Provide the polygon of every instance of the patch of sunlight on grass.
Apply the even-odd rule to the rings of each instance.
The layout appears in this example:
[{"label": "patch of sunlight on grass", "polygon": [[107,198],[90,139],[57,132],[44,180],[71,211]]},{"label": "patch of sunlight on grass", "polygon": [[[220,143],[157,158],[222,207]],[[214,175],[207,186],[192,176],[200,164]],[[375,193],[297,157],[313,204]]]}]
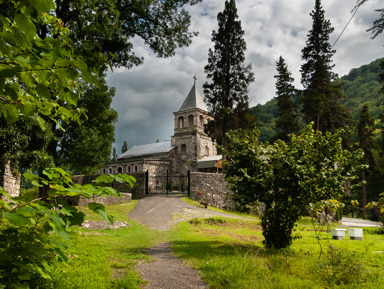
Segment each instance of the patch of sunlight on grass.
[{"label": "patch of sunlight on grass", "polygon": [[382,266],[384,262],[384,240],[381,235],[374,234],[368,229],[364,231],[364,237],[362,241],[346,240],[332,240],[329,233],[322,231],[320,241],[322,253],[320,257],[320,247],[309,219],[304,218],[298,223],[297,232],[301,235],[301,239],[295,239],[291,247],[285,250],[268,250],[264,248],[262,242],[263,238],[259,222],[219,218],[207,218],[205,219],[195,219],[178,224],[171,232],[170,237],[175,254],[185,259],[188,264],[201,271],[203,276],[209,287],[216,288],[362,288],[384,288],[384,270]]},{"label": "patch of sunlight on grass", "polygon": [[[55,276],[52,282],[52,288],[60,288],[64,289],[75,288],[94,288],[98,289],[121,288],[140,288],[143,283],[139,275],[134,269],[135,265],[141,260],[149,259],[144,250],[166,239],[166,233],[149,230],[144,226],[135,221],[130,221],[130,227],[113,230],[109,229],[105,230],[89,230],[79,228],[73,231],[69,242],[69,246],[65,253],[70,257],[68,263],[58,263]],[[123,205],[121,204],[112,210],[117,213]]]},{"label": "patch of sunlight on grass", "polygon": [[[209,206],[208,205],[208,209],[210,209],[210,210],[224,213],[242,217],[252,219],[259,220],[259,218],[257,216],[245,213],[242,213],[234,211],[230,211],[213,207]],[[187,197],[183,197],[182,200],[187,203],[193,206],[200,207],[201,207],[200,203],[191,199],[192,198]]]},{"label": "patch of sunlight on grass", "polygon": [[[111,215],[113,216],[115,221],[119,221],[126,222],[128,219],[128,215],[132,210],[138,203],[138,200],[131,200],[130,202],[118,203],[119,204],[106,205],[106,212]],[[79,211],[80,210],[86,215],[85,219],[87,220],[94,221],[98,221],[102,220],[100,216],[87,208],[88,207],[78,207]]]}]

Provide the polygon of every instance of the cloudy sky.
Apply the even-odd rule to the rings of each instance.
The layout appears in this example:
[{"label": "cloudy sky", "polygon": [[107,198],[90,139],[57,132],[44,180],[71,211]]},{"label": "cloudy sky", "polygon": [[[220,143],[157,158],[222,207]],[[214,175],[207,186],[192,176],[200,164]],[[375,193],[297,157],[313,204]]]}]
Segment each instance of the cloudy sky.
[{"label": "cloudy sky", "polygon": [[[207,63],[208,49],[212,47],[211,36],[213,30],[217,30],[217,13],[224,10],[224,0],[204,0],[200,4],[187,8],[192,17],[191,30],[200,32],[189,47],[177,49],[175,57],[164,59],[157,58],[144,44],[141,39],[134,39],[135,53],[144,58],[144,64],[129,70],[122,68],[114,69],[113,73],[109,73],[107,79],[109,85],[117,89],[112,105],[119,115],[115,133],[115,148],[120,155],[123,142],[127,140],[129,148],[135,145],[167,140],[173,135],[173,112],[178,111],[193,84],[193,76],[197,75],[197,85],[202,95],[202,84],[206,81],[204,67]],[[301,50],[305,45],[308,33],[312,25],[312,19],[309,14],[313,9],[315,0],[237,0],[238,14],[245,32],[245,40],[247,44],[246,64],[251,63],[256,80],[249,88],[249,97],[250,107],[263,104],[274,97],[275,87],[276,62],[280,55],[284,57],[294,78],[297,88],[301,88],[300,82]],[[336,52],[333,59],[335,66],[334,71],[342,77],[352,69],[368,63],[384,55],[383,34],[373,40],[367,31],[379,14],[373,10],[383,8],[382,0],[370,0],[360,8],[335,46]],[[333,44],[351,17],[351,12],[357,0],[323,0],[322,4],[327,18],[335,29],[330,42]]]}]

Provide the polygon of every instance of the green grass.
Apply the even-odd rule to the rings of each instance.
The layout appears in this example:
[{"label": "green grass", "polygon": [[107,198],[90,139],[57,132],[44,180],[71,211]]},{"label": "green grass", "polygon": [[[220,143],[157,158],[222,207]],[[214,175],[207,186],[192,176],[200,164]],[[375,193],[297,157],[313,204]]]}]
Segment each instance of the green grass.
[{"label": "green grass", "polygon": [[[134,201],[128,203],[106,206],[107,212],[115,216],[115,220],[127,222],[129,227],[115,230],[90,230],[78,228],[73,230],[69,246],[66,252],[70,258],[68,263],[58,264],[51,288],[140,288],[143,282],[134,268],[138,261],[149,259],[143,250],[162,241],[173,242],[174,253],[184,259],[186,263],[200,271],[209,288],[384,288],[384,235],[375,234],[375,229],[364,229],[364,237],[362,241],[344,240],[332,240],[329,233],[322,232],[319,239],[323,252],[320,258],[320,247],[309,218],[303,218],[298,222],[297,231],[303,238],[294,241],[290,249],[283,251],[266,250],[262,244],[263,239],[260,222],[256,219],[247,220],[226,218],[193,219],[179,224],[169,232],[152,231],[134,221],[128,219],[127,215],[138,202]],[[101,220],[98,216],[83,208],[88,220]]]},{"label": "green grass", "polygon": [[[164,233],[150,230],[134,221],[128,219],[127,215],[137,202],[137,201],[107,206],[107,212],[115,216],[115,220],[127,222],[129,226],[125,228],[110,230],[92,230],[77,228],[73,229],[66,253],[69,257],[68,263],[58,263],[52,282],[52,288],[91,288],[95,289],[102,288],[139,288],[143,282],[134,268],[138,261],[148,259],[148,257],[144,252],[145,249],[154,245],[165,239]],[[88,219],[95,220],[100,220],[97,214],[82,208]]]},{"label": "green grass", "polygon": [[290,250],[282,251],[266,250],[261,243],[263,239],[259,222],[218,218],[207,218],[182,223],[172,230],[171,238],[175,253],[184,259],[191,266],[201,271],[210,288],[361,288],[384,288],[384,240],[383,235],[371,234],[372,230],[365,230],[363,241],[343,240],[333,240],[329,238],[329,233],[321,233],[320,242],[324,251],[319,259],[320,247],[311,226],[305,219],[299,223],[297,228],[302,238],[294,241]]}]

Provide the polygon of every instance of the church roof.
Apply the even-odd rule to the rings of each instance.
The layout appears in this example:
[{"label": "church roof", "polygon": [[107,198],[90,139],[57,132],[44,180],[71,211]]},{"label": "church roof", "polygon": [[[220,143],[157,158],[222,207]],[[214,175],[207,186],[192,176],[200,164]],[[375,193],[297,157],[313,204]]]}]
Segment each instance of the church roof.
[{"label": "church roof", "polygon": [[136,145],[134,146],[124,153],[117,158],[119,160],[126,158],[140,156],[162,153],[166,153],[172,150],[171,141],[161,141],[163,142],[151,143],[152,144]]},{"label": "church roof", "polygon": [[197,108],[201,109],[205,111],[208,111],[206,104],[205,104],[203,99],[196,86],[196,77],[194,83],[194,84],[187,97],[182,105],[179,110],[179,111],[183,111]]}]

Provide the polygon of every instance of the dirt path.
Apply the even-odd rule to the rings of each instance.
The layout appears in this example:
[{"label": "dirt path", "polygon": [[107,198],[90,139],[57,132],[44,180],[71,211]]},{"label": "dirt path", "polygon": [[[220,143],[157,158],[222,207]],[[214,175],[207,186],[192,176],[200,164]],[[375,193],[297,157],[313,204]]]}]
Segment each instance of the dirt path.
[{"label": "dirt path", "polygon": [[[202,279],[198,271],[184,265],[182,261],[173,255],[169,243],[161,243],[147,250],[147,254],[153,258],[154,262],[149,263],[141,262],[135,268],[140,272],[143,279],[149,283],[143,288],[150,289],[200,289],[207,288]],[[221,216],[239,218],[229,214],[217,212],[202,208],[195,207],[186,203],[182,200],[182,196],[172,195],[154,195],[142,199],[128,217],[134,219],[152,229],[162,231],[171,229],[174,224],[181,221],[198,217],[206,217]]]}]

